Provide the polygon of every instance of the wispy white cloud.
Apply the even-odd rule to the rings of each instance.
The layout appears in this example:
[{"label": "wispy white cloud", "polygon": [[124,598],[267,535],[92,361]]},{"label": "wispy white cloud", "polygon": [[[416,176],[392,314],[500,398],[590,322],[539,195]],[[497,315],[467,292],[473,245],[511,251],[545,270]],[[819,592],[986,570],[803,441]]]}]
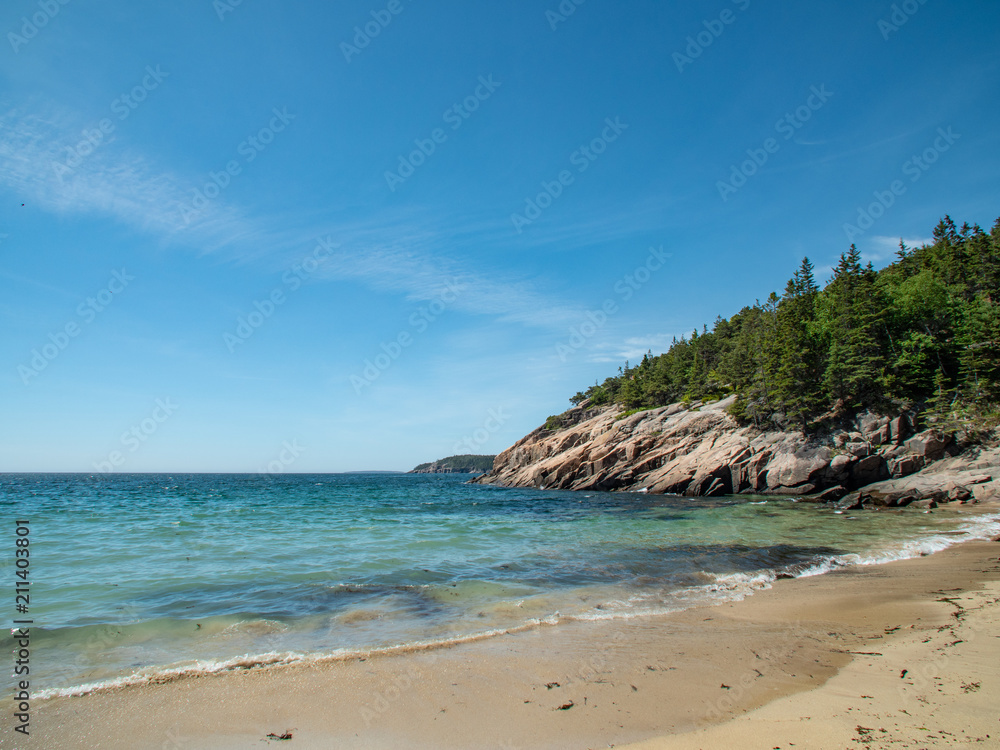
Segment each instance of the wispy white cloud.
[{"label": "wispy white cloud", "polygon": [[888,236],[873,236],[869,240],[862,252],[864,258],[875,263],[894,259],[898,250],[900,240],[910,249],[933,244],[933,238],[922,238],[918,237],[904,238]]},{"label": "wispy white cloud", "polygon": [[872,243],[883,248],[890,249],[894,252],[899,249],[900,240],[909,248],[913,248],[933,244],[934,241],[932,237],[910,237],[910,238],[895,236],[874,236],[870,239]]},{"label": "wispy white cloud", "polygon": [[582,308],[556,303],[540,284],[527,279],[485,275],[468,269],[467,265],[447,255],[415,251],[404,241],[385,246],[368,246],[351,244],[341,249],[325,264],[323,273],[331,278],[359,280],[376,289],[400,292],[413,301],[436,299],[450,284],[458,289],[452,308],[474,313],[496,316],[503,321],[539,326],[561,326],[577,320],[583,314]]},{"label": "wispy white cloud", "polygon": [[185,219],[180,207],[190,202],[191,194],[185,181],[177,176],[158,169],[143,156],[123,149],[114,143],[114,132],[87,142],[83,131],[95,131],[95,123],[88,123],[55,106],[35,105],[29,108],[11,108],[0,116],[0,184],[34,206],[60,215],[75,214],[104,216],[135,228],[212,249],[219,247],[242,235],[253,232],[254,228],[240,211],[220,201],[210,202],[196,214]]},{"label": "wispy white cloud", "polygon": [[70,168],[65,166],[70,147],[80,144],[83,130],[94,126],[61,107],[35,104],[9,109],[0,116],[0,186],[18,195],[21,201],[55,214],[101,216],[203,252],[227,252],[233,261],[289,264],[319,237],[329,236],[341,247],[320,274],[327,279],[352,280],[371,288],[402,293],[412,300],[433,300],[448,280],[463,289],[453,307],[467,312],[498,317],[502,321],[545,326],[561,325],[580,316],[581,309],[554,301],[551,292],[534,280],[492,274],[459,260],[444,247],[456,237],[471,237],[474,228],[452,224],[444,231],[427,229],[433,217],[406,210],[364,222],[331,220],[315,216],[303,223],[302,217],[253,216],[221,195],[192,214],[181,209],[190,205],[196,179],[188,179],[156,166],[151,160],[114,142],[114,132]]},{"label": "wispy white cloud", "polygon": [[[812,170],[819,166],[828,164],[847,158],[853,158],[863,154],[886,149],[892,144],[902,141],[921,131],[917,126],[910,129],[878,140],[865,142],[861,139],[848,136],[835,140],[804,142],[795,141],[797,145],[823,145],[831,147],[831,152],[816,158],[811,151],[801,152],[800,158],[780,166],[776,166],[771,170],[775,173],[789,172],[805,170]],[[852,144],[841,149],[833,148],[841,141]]]},{"label": "wispy white cloud", "polygon": [[683,197],[659,193],[640,201],[631,200],[627,204],[607,205],[607,198],[602,199],[599,209],[588,213],[580,209],[575,220],[547,223],[543,220],[524,229],[522,234],[517,234],[508,220],[500,230],[509,233],[511,247],[535,251],[542,249],[547,252],[578,251],[582,247],[599,245],[634,237],[643,232],[664,232],[664,216],[679,205]]},{"label": "wispy white cloud", "polygon": [[674,338],[681,338],[675,333],[656,333],[635,337],[628,337],[621,341],[609,341],[595,342],[592,347],[587,361],[598,363],[612,363],[620,365],[627,360],[633,364],[639,362],[648,351],[652,351],[654,356],[666,352],[670,347]]}]

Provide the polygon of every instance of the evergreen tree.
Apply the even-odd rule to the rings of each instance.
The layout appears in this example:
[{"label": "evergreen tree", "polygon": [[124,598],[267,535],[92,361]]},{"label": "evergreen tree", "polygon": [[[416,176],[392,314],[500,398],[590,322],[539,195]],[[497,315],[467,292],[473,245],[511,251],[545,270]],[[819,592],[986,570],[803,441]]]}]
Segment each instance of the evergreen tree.
[{"label": "evergreen tree", "polygon": [[902,241],[894,263],[879,271],[863,263],[855,245],[844,253],[825,288],[818,287],[811,262],[805,257],[780,296],[772,293],[765,302],[746,307],[728,319],[718,318],[710,332],[706,325],[686,338],[674,339],[668,351],[656,356],[649,350],[635,368],[626,363],[619,373],[572,397],[575,404],[589,398],[594,405],[616,402],[628,408],[655,407],[681,400],[736,394],[732,415],[763,428],[772,420],[807,428],[811,419],[829,411],[882,406],[893,400],[923,405],[928,419],[944,429],[960,429],[1000,423],[1000,218],[988,234],[977,226],[958,226],[947,216],[934,229],[934,243],[910,249]]},{"label": "evergreen tree", "polygon": [[816,334],[815,306],[819,290],[813,275],[813,267],[808,258],[804,258],[800,267],[787,285],[778,312],[778,348],[780,353],[776,381],[776,396],[788,418],[805,429],[810,415],[814,414],[822,403],[822,392],[820,382],[823,367],[822,354]]}]

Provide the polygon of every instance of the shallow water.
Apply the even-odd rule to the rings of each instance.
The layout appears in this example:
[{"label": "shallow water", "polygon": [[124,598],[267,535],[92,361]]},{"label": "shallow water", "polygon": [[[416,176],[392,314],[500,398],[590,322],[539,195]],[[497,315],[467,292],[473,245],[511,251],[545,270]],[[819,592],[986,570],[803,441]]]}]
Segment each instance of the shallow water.
[{"label": "shallow water", "polygon": [[83,691],[96,684],[143,680],[172,671],[211,670],[485,636],[546,622],[633,616],[670,611],[711,600],[740,598],[782,575],[810,575],[850,562],[881,562],[935,551],[961,540],[1000,533],[998,516],[967,517],[910,510],[836,514],[824,506],[748,497],[693,499],[620,493],[576,493],[468,485],[462,475],[347,474],[343,475],[126,475],[0,474],[0,503],[10,544],[0,563],[4,577],[13,580],[14,519],[30,518],[32,653],[33,687],[38,695]]}]

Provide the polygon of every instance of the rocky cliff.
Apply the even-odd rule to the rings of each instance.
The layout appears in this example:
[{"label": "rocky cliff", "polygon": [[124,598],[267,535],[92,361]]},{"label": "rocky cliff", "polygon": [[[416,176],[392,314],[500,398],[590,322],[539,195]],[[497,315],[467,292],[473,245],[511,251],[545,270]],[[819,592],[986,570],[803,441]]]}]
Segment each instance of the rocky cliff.
[{"label": "rocky cliff", "polygon": [[962,450],[955,442],[930,431],[915,433],[908,416],[882,417],[869,413],[860,414],[849,428],[819,437],[809,437],[800,432],[764,432],[739,425],[726,411],[733,398],[713,403],[676,404],[620,418],[620,407],[574,408],[562,415],[557,429],[539,428],[496,457],[493,470],[473,481],[497,485],[579,490],[615,490],[702,496],[745,493],[802,496],[853,507],[868,503],[901,507],[919,500],[937,502],[949,499],[972,501],[993,498],[1000,490],[1000,450],[979,447]]}]

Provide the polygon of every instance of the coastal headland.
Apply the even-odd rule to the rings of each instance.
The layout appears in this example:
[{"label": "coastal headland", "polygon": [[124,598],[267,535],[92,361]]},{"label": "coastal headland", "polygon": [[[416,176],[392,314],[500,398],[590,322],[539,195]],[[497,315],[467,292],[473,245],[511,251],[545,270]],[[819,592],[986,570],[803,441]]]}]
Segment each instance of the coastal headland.
[{"label": "coastal headland", "polygon": [[974,502],[995,499],[1000,491],[1000,450],[988,443],[963,443],[954,436],[914,428],[915,415],[882,416],[863,411],[843,427],[815,436],[792,430],[762,430],[739,424],[726,410],[736,401],[735,396],[709,403],[695,401],[629,413],[616,404],[587,409],[586,401],[535,430],[496,457],[492,471],[474,480],[478,483],[556,489],[667,493],[697,497],[735,494],[780,495],[836,504],[845,510],[868,506],[901,507],[915,503],[925,509],[947,502]]}]

